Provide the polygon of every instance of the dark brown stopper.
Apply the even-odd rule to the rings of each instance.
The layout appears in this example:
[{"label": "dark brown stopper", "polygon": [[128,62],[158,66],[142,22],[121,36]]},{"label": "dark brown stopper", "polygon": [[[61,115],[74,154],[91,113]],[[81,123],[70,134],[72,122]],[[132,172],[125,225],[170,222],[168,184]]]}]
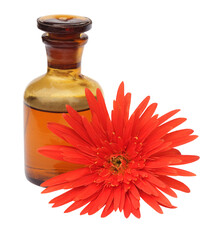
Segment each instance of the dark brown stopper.
[{"label": "dark brown stopper", "polygon": [[92,25],[92,20],[86,17],[83,17],[71,15],[50,15],[48,16],[41,17],[37,19],[37,24],[38,28],[46,32],[50,33],[65,34],[69,34],[82,33],[91,29]]}]

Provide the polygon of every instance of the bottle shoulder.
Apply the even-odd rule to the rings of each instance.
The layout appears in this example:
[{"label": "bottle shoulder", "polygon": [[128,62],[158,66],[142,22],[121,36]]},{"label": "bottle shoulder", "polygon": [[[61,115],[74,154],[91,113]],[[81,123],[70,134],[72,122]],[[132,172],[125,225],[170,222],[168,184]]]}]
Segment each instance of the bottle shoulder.
[{"label": "bottle shoulder", "polygon": [[84,75],[80,74],[79,75],[68,72],[64,75],[64,74],[57,73],[48,73],[37,78],[30,82],[26,89],[24,93],[24,102],[31,107],[42,110],[58,112],[65,112],[66,110],[65,104],[69,104],[76,110],[83,110],[89,108],[87,102],[85,95],[85,89],[87,88],[91,90],[94,95],[96,95],[96,89],[98,88],[102,91],[101,87],[98,82]]}]

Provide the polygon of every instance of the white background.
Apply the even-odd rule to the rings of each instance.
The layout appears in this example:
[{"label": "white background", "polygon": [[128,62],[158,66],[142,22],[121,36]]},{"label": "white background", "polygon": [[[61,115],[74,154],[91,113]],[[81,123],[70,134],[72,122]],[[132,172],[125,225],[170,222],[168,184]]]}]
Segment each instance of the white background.
[{"label": "white background", "polygon": [[[1,188],[0,207],[1,228],[0,233],[0,238],[5,240],[9,239],[73,239],[77,240],[86,239],[146,239],[150,240],[157,239],[201,239],[208,240],[212,239],[211,226],[212,202],[211,186],[212,181],[211,136],[212,132],[211,121],[212,88],[210,84],[212,77],[212,2],[204,0],[154,0],[140,1],[109,0],[105,1],[91,0],[59,0],[32,1],[26,0],[1,2],[0,28],[1,34],[0,54],[1,64],[0,99],[1,106],[0,153],[0,184]],[[53,210],[47,202],[58,193],[40,195],[41,188],[29,183],[24,175],[23,134],[22,122],[23,96],[24,89],[32,79],[46,72],[46,60],[45,49],[41,39],[42,32],[36,28],[36,19],[41,16],[51,14],[72,14],[90,17],[93,21],[93,29],[88,32],[89,40],[85,48],[82,63],[82,73],[98,81],[103,87],[107,105],[110,111],[120,81],[125,81],[126,90],[132,93],[132,110],[138,105],[145,96],[150,95],[152,102],[157,101],[159,105],[157,111],[160,115],[170,110],[178,108],[182,110],[177,116],[189,119],[181,127],[194,129],[199,138],[193,142],[181,148],[184,154],[194,154],[202,156],[198,162],[185,166],[185,169],[195,172],[198,176],[179,178],[189,186],[191,190],[189,194],[178,192],[178,199],[169,198],[178,209],[164,209],[164,215],[158,214],[142,201],[141,206],[142,219],[137,219],[133,216],[126,220],[121,212],[113,213],[105,219],[100,218],[100,213],[90,216],[80,216],[78,210],[69,214],[64,214],[65,206]]]}]

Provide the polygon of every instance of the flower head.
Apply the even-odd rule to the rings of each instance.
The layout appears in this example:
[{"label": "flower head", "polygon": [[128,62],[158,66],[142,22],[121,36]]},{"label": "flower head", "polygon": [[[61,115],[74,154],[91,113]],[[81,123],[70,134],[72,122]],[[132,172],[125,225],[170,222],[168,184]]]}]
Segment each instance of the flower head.
[{"label": "flower head", "polygon": [[45,193],[63,189],[69,190],[50,201],[56,207],[72,202],[65,212],[70,212],[84,206],[81,214],[93,214],[103,208],[102,217],[109,215],[114,210],[123,210],[125,217],[129,217],[131,213],[140,219],[140,199],[142,199],[154,209],[158,212],[162,214],[162,207],[175,208],[165,196],[163,192],[173,197],[178,197],[173,189],[179,190],[185,192],[190,192],[189,188],[181,182],[171,176],[194,176],[195,174],[172,166],[190,163],[199,159],[199,156],[189,155],[183,155],[174,147],[190,142],[198,137],[192,134],[194,130],[186,129],[171,131],[182,123],[187,119],[183,118],[168,120],[180,110],[174,110],[169,112],[162,116],[154,115],[157,106],[156,102],[148,105],[150,98],[146,97],[129,118],[129,113],[131,93],[124,94],[124,83],[122,82],[119,87],[116,99],[113,103],[113,108],[110,119],[101,91],[97,88],[97,98],[86,88],[86,95],[93,119],[89,122],[85,117],[81,116],[71,107],[67,106],[68,114],[64,114],[64,118],[70,126],[70,128],[56,123],[49,123],[48,128],[59,137],[63,139],[71,145],[69,146],[45,146],[39,149],[39,152],[44,155],[58,160],[81,164],[82,168],[65,173],[52,178],[44,182],[42,186],[47,188],[42,192]]}]

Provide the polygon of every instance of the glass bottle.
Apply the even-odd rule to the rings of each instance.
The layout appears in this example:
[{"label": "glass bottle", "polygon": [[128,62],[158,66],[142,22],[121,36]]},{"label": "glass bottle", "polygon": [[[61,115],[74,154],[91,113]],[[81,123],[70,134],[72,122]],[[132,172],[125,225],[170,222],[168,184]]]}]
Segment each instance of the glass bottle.
[{"label": "glass bottle", "polygon": [[89,30],[93,24],[89,18],[69,15],[52,15],[43,17],[37,19],[38,28],[46,32],[42,35],[42,39],[45,44],[46,48],[48,63],[47,73],[33,80],[27,87],[24,94],[24,128],[25,150],[25,173],[28,180],[36,185],[40,185],[43,181],[60,174],[80,167],[79,165],[51,159],[43,156],[37,152],[37,148],[47,145],[68,145],[67,143],[52,133],[47,127],[47,122],[55,122],[67,125],[61,114],[66,113],[66,104],[70,105],[77,111],[89,119],[91,118],[89,107],[85,95],[85,88],[89,88],[96,95],[96,88],[101,88],[97,82],[81,74],[81,59],[84,46],[88,38],[84,32]]}]

